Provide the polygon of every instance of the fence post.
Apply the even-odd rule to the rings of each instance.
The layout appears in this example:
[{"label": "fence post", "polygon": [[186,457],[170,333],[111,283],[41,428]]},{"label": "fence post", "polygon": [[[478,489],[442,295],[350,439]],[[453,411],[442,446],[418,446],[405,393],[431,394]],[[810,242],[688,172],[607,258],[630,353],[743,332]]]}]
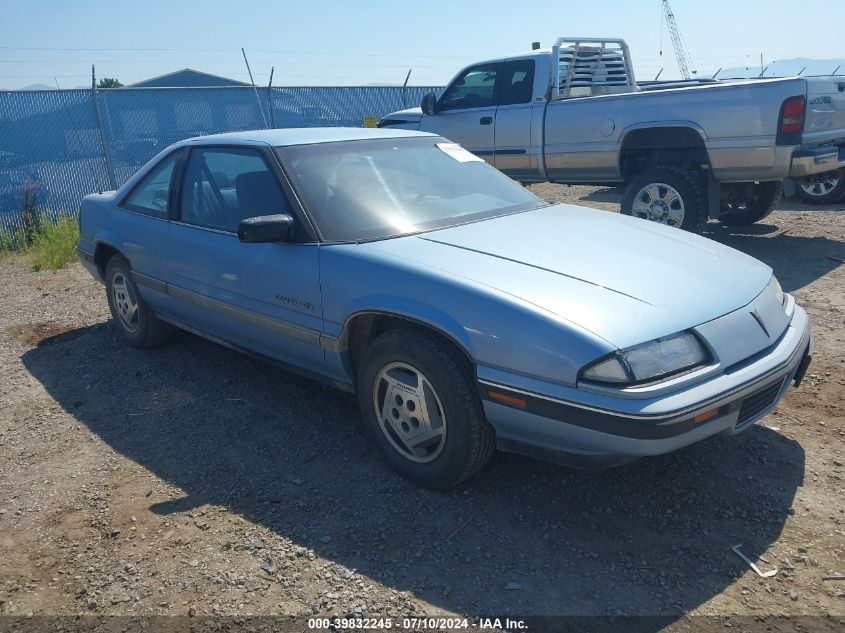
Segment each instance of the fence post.
[{"label": "fence post", "polygon": [[92,66],[92,96],[97,124],[100,137],[101,146],[108,176],[110,189],[115,190],[117,189],[116,179],[113,165],[109,149],[107,137],[103,125],[98,99],[98,92],[95,79],[94,66]]},{"label": "fence post", "polygon": [[271,128],[276,128],[275,120],[275,116],[273,104],[272,81],[273,81],[274,67],[271,67],[270,78],[268,84],[268,104],[270,119],[270,124]]}]

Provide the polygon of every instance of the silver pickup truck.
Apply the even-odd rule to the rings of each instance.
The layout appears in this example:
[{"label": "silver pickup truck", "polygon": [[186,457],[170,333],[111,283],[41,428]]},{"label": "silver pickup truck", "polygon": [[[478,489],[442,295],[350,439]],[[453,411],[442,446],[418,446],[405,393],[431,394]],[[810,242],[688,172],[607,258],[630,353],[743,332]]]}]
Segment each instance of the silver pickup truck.
[{"label": "silver pickup truck", "polygon": [[381,128],[390,126],[434,132],[458,142],[511,177],[524,183],[543,182],[626,185],[621,212],[699,232],[709,217],[730,224],[748,224],[764,218],[785,189],[790,196],[803,181],[845,167],[845,77],[807,77],[709,82],[636,83],[627,44],[619,39],[559,38],[550,50],[535,50],[528,54],[476,63],[461,70],[438,97],[429,92],[419,107],[389,114],[378,123]]}]

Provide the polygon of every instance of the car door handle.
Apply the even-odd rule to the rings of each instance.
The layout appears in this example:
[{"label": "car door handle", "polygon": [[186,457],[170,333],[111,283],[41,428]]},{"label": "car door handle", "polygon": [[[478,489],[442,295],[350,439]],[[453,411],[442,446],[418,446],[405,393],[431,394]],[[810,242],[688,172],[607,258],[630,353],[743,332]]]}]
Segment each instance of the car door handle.
[{"label": "car door handle", "polygon": [[482,116],[479,121],[481,125],[488,125],[492,124],[493,120],[494,119],[490,116]]}]

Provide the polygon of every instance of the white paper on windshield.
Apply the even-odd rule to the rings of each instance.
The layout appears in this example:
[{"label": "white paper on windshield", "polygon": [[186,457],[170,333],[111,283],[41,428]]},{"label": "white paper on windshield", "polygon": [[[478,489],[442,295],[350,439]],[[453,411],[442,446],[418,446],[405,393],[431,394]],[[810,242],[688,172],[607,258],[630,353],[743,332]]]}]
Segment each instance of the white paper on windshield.
[{"label": "white paper on windshield", "polygon": [[458,143],[437,143],[436,146],[447,155],[460,162],[467,162],[482,161],[482,159],[463,148]]}]

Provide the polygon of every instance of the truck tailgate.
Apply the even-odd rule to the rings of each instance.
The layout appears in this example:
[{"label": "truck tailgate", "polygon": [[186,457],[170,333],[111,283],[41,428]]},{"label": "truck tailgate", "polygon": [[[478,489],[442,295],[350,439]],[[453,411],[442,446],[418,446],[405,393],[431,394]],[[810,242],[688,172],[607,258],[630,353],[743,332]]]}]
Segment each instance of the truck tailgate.
[{"label": "truck tailgate", "polygon": [[804,145],[814,145],[833,142],[845,142],[845,77],[807,77],[807,105],[803,139]]}]

